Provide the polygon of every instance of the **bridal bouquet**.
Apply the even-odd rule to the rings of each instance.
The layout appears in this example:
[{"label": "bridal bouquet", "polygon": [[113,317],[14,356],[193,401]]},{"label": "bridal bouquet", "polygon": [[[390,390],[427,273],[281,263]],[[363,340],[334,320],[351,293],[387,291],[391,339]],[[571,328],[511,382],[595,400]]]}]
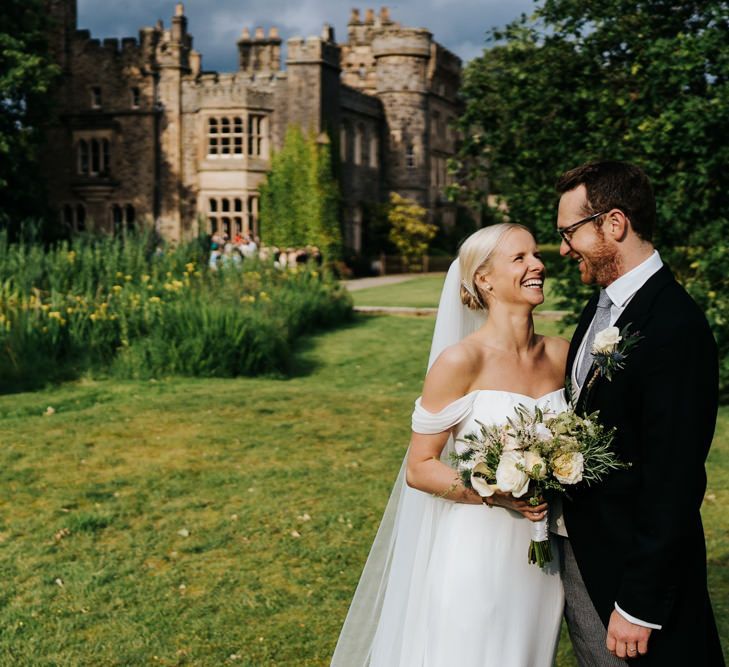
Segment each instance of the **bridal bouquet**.
[{"label": "bridal bouquet", "polygon": [[[537,408],[532,411],[521,404],[505,425],[487,425],[479,422],[480,429],[458,440],[467,445],[462,452],[451,454],[465,487],[475,490],[481,497],[489,497],[497,490],[511,493],[515,498],[529,497],[529,503],[534,506],[540,504],[546,491],[566,493],[569,487],[581,483],[588,485],[601,481],[610,471],[629,466],[620,462],[610,447],[613,439],[614,429],[606,429],[597,422],[597,413],[581,418],[572,409],[556,414],[550,414]],[[548,533],[547,516],[540,521],[532,523],[532,538],[528,552],[529,562],[536,563],[541,567],[552,559]]]}]

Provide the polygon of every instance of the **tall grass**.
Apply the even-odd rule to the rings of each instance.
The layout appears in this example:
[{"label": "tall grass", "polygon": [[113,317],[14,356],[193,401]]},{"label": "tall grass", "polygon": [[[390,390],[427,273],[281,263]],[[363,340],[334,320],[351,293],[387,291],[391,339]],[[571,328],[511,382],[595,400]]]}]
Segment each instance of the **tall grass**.
[{"label": "tall grass", "polygon": [[9,244],[6,237],[0,237],[0,391],[9,391],[34,388],[47,382],[73,378],[84,372],[129,377],[152,377],[158,375],[230,376],[269,373],[285,374],[289,369],[292,345],[301,334],[345,320],[351,315],[351,299],[327,273],[310,266],[281,272],[272,265],[249,260],[214,271],[207,269],[204,248],[195,242],[167,249],[157,248],[147,234],[123,239],[82,237],[47,249],[35,243]]}]

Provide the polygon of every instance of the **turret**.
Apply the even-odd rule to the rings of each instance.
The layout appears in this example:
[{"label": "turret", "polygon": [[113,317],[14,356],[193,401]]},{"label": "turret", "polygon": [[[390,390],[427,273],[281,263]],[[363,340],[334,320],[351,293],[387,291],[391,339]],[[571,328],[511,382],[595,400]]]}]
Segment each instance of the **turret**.
[{"label": "turret", "polygon": [[245,27],[237,43],[239,55],[239,70],[250,74],[275,72],[281,69],[281,45],[282,41],[276,27],[271,27],[266,37],[263,28],[257,27],[252,39],[249,30]]}]

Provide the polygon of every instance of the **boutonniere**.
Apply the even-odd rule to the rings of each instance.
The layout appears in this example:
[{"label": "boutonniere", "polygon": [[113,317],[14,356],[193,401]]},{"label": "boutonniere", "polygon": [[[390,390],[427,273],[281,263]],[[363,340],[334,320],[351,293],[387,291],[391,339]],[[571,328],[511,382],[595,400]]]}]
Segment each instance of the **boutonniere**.
[{"label": "boutonniere", "polygon": [[614,326],[608,327],[599,332],[595,336],[591,352],[593,357],[594,371],[587,385],[588,390],[592,387],[599,377],[604,377],[610,382],[614,372],[623,368],[631,350],[643,337],[637,332],[629,332],[630,324],[628,324],[621,330]]}]

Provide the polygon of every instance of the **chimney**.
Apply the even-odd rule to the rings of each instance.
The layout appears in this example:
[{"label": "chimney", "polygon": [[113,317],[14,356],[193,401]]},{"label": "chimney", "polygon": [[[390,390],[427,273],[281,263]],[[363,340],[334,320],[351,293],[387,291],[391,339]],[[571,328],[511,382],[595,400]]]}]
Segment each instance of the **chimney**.
[{"label": "chimney", "polygon": [[360,14],[359,9],[353,8],[351,14],[349,22],[349,25],[358,25],[361,23],[360,18]]},{"label": "chimney", "polygon": [[381,24],[390,24],[391,22],[389,7],[383,6],[380,11],[380,20]]},{"label": "chimney", "polygon": [[370,8],[366,10],[365,14],[365,18],[364,20],[365,24],[370,25],[374,23],[375,19],[375,15],[374,10]]}]

